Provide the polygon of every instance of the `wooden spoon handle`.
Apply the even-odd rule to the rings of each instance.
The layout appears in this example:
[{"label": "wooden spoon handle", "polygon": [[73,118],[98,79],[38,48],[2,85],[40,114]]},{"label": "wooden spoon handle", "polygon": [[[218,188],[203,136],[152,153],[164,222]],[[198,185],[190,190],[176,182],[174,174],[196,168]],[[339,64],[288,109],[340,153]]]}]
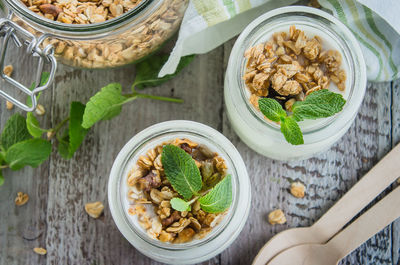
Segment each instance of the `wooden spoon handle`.
[{"label": "wooden spoon handle", "polygon": [[333,236],[353,218],[358,213],[400,176],[400,143],[395,147],[359,181],[332,207],[312,226],[324,235],[327,241]]},{"label": "wooden spoon handle", "polygon": [[325,248],[335,250],[338,260],[338,261],[348,255],[352,251],[371,237],[398,218],[400,217],[400,187],[398,187],[361,216],[327,243]]}]

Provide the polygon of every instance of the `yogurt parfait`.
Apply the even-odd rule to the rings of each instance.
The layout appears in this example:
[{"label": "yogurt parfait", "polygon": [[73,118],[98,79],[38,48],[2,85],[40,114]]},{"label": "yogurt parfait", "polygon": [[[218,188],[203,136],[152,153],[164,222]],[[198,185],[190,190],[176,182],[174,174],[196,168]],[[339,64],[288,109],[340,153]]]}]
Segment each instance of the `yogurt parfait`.
[{"label": "yogurt parfait", "polygon": [[293,6],[277,9],[263,15],[251,23],[238,38],[231,53],[226,74],[224,94],[228,116],[235,131],[248,146],[263,155],[276,159],[286,160],[307,158],[315,153],[326,149],[338,140],[347,131],[355,117],[360,106],[366,89],[366,69],[359,45],[350,31],[337,19],[325,12],[314,8]]}]

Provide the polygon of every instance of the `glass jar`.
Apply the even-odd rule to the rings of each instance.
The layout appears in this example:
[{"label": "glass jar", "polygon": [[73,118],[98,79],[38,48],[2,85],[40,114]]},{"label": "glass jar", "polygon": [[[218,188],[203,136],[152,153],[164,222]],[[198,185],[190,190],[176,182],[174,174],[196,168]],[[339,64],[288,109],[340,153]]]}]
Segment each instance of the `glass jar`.
[{"label": "glass jar", "polygon": [[[28,51],[40,55],[43,60],[51,63],[54,69],[56,64],[49,59],[54,55],[59,62],[73,67],[94,69],[99,68],[119,67],[140,60],[156,50],[178,30],[189,0],[143,0],[133,9],[115,18],[100,23],[88,24],[67,24],[45,18],[29,10],[21,0],[0,0],[9,14],[8,19],[0,19],[0,26],[4,32],[10,31],[13,39],[17,39],[14,35],[21,35],[28,41]],[[16,86],[29,95],[29,91],[22,89],[20,85]],[[15,103],[21,107],[28,108],[22,104]],[[11,79],[2,76],[7,82]],[[12,80],[10,84],[17,85]]]},{"label": "glass jar", "polygon": [[[361,104],[366,90],[366,68],[359,44],[349,29],[336,18],[325,12],[315,8],[300,6],[290,6],[271,11],[261,16],[248,25],[238,38],[231,52],[225,78],[224,95],[228,117],[234,130],[242,140],[251,148],[262,155],[275,159],[283,160],[302,159],[307,158],[318,152],[327,149],[345,134],[354,120]],[[342,55],[342,66],[347,73],[346,88],[342,95],[346,99],[346,103],[342,111],[334,116],[316,120],[307,120],[298,123],[303,133],[304,145],[292,145],[286,141],[278,124],[266,120],[262,113],[255,108],[249,101],[250,94],[243,79],[247,60],[244,56],[245,51],[256,44],[268,41],[274,32],[288,31],[292,25],[301,30],[311,37],[316,34],[322,38],[323,49],[337,49]],[[340,93],[335,85],[331,83],[329,90]]]},{"label": "glass jar", "polygon": [[[115,161],[111,170],[108,188],[108,194],[109,206],[114,220],[119,230],[124,236],[136,249],[152,259],[169,264],[191,264],[201,262],[209,259],[220,253],[234,241],[241,231],[248,217],[251,197],[251,187],[245,165],[239,153],[230,141],[219,132],[205,125],[190,121],[168,121],[151,126],[137,134],[122,148]],[[189,242],[180,244],[166,243],[151,238],[138,223],[137,217],[128,214],[128,208],[127,187],[126,183],[128,174],[136,162],[139,156],[144,154],[150,149],[164,142],[177,138],[187,138],[194,142],[207,146],[211,151],[216,152],[226,161],[228,172],[232,177],[232,203],[227,213],[221,222],[211,232],[201,239],[195,239]]]}]

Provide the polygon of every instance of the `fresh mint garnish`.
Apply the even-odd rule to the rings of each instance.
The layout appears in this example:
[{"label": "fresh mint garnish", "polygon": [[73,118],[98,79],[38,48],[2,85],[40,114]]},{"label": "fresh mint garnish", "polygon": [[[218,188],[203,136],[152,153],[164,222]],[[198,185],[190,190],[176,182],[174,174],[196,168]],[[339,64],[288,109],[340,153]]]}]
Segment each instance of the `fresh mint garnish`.
[{"label": "fresh mint garnish", "polygon": [[86,105],[85,111],[84,111],[82,127],[87,129],[93,126],[97,122],[101,120],[107,120],[112,118],[116,116],[120,113],[122,109],[122,105],[129,99],[122,95],[122,86],[118,83],[112,83],[102,88],[100,92],[96,93],[89,101]]},{"label": "fresh mint garnish", "polygon": [[163,147],[161,160],[164,168],[165,174],[167,178],[175,190],[186,199],[189,199],[195,194],[202,188],[202,180],[199,169],[197,167],[192,157],[179,147],[172,145],[167,145]]},{"label": "fresh mint garnish", "polygon": [[162,67],[168,59],[170,55],[158,55],[156,56],[152,56],[151,59],[147,60],[141,62],[136,65],[136,77],[132,88],[136,88],[141,89],[151,86],[157,86],[173,78],[185,67],[194,59],[195,55],[191,55],[187,56],[181,58],[180,62],[175,72],[175,73],[164,76],[165,77],[158,78],[158,75]]},{"label": "fresh mint garnish", "polygon": [[68,159],[72,158],[77,149],[79,148],[88,132],[88,129],[83,128],[81,124],[82,124],[83,115],[85,110],[85,105],[79,102],[71,102],[70,112],[69,125],[68,132],[59,144],[58,148],[59,152],[63,158]]},{"label": "fresh mint garnish", "polygon": [[326,89],[321,89],[323,90],[316,91],[307,96],[304,101],[298,101],[293,104],[292,109],[293,115],[297,121],[301,121],[307,119],[316,119],[320,118],[329,117],[341,111],[343,108],[346,102],[340,94],[334,93]]},{"label": "fresh mint garnish", "polygon": [[223,179],[208,193],[199,199],[201,209],[209,213],[219,213],[225,211],[231,205],[232,199],[232,188],[231,175],[228,175]]},{"label": "fresh mint garnish", "polygon": [[340,112],[343,108],[346,102],[340,94],[334,93],[326,89],[323,89],[312,93],[306,97],[304,101],[298,101],[293,104],[292,109],[292,115],[287,115],[286,111],[282,107],[275,99],[267,98],[260,98],[258,102],[260,110],[269,120],[276,122],[280,122],[281,131],[288,142],[294,145],[304,144],[303,134],[297,122],[307,119],[315,119],[328,117]]},{"label": "fresh mint garnish", "polygon": [[25,119],[22,115],[18,114],[13,114],[10,118],[6,123],[0,138],[1,140],[1,144],[5,150],[8,150],[14,144],[27,139],[31,138],[31,136],[27,128]]},{"label": "fresh mint garnish", "polygon": [[287,117],[287,113],[286,112],[282,107],[276,100],[269,98],[263,98],[259,100],[259,107],[261,111],[266,117],[272,121],[276,122],[280,122],[282,117],[283,118]]},{"label": "fresh mint garnish", "polygon": [[18,142],[11,146],[6,152],[5,161],[12,170],[18,170],[28,165],[32,167],[36,167],[46,160],[49,156],[51,152],[51,143],[43,139],[29,139],[27,140]]},{"label": "fresh mint garnish", "polygon": [[179,198],[174,198],[170,200],[171,207],[176,210],[179,211],[190,211],[191,209],[191,207],[189,203]]}]

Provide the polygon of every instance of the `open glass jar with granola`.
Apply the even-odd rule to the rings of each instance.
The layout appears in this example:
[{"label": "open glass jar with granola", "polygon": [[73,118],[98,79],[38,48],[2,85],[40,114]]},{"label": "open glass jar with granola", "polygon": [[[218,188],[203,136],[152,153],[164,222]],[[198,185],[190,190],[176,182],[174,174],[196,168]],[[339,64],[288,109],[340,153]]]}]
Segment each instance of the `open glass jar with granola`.
[{"label": "open glass jar with granola", "polygon": [[261,16],[252,22],[241,34],[233,47],[226,72],[224,94],[228,116],[234,130],[247,145],[259,153],[268,157],[281,160],[304,159],[331,146],[347,131],[355,118],[363,99],[366,88],[366,68],[359,44],[349,29],[336,18],[325,12],[314,8],[299,6],[294,6],[276,9]]},{"label": "open glass jar with granola", "polygon": [[[50,62],[55,69],[55,64],[54,56],[61,63],[75,67],[93,69],[100,68],[119,67],[139,60],[156,50],[178,30],[188,3],[188,0],[54,0],[1,0],[5,12],[9,14],[8,18],[0,20],[0,25],[5,36],[2,49],[6,49],[8,40],[13,39],[20,46],[27,45],[29,53],[39,56],[46,62]],[[24,89],[17,85],[16,86],[25,92],[29,90]]]},{"label": "open glass jar with granola", "polygon": [[126,144],[117,157],[111,170],[108,189],[109,204],[114,221],[121,232],[134,247],[144,254],[158,261],[170,264],[192,264],[207,260],[218,254],[231,244],[241,231],[248,217],[251,195],[250,183],[244,163],[236,148],[222,134],[207,126],[192,121],[170,121],[154,125],[137,134]]}]

